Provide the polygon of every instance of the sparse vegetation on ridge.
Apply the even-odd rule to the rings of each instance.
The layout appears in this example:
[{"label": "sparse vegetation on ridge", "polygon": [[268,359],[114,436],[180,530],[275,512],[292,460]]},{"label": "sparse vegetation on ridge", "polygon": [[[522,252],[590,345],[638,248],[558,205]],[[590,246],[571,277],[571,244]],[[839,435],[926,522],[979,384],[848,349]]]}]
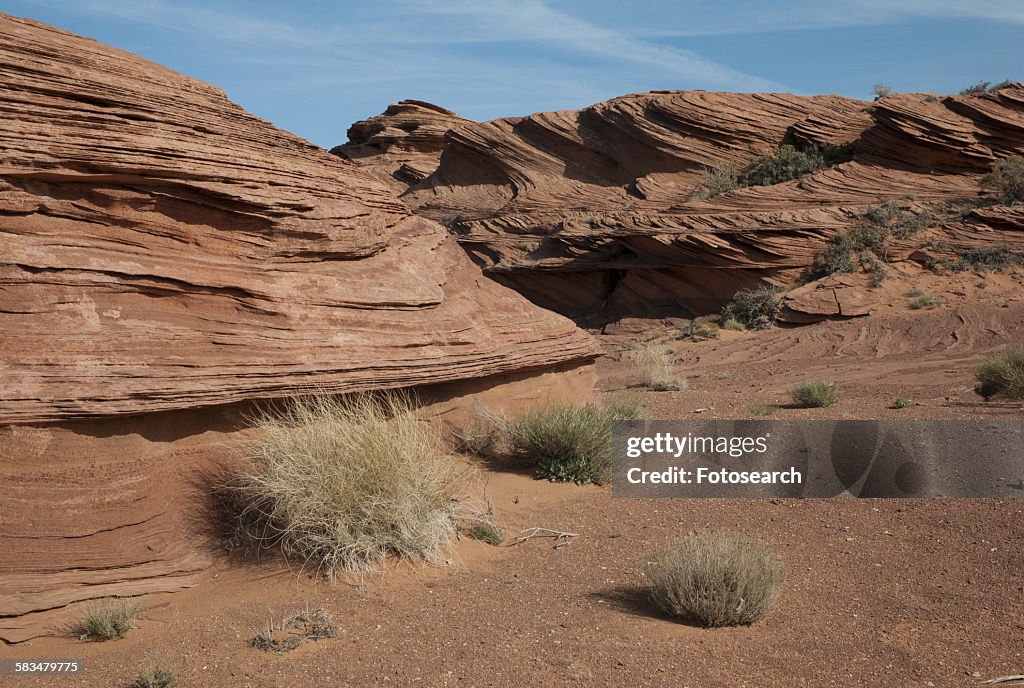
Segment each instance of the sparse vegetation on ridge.
[{"label": "sparse vegetation on ridge", "polygon": [[84,613],[72,627],[73,632],[81,639],[110,640],[117,638],[121,638],[134,627],[135,622],[141,614],[141,609],[137,603],[131,600],[118,598],[104,598],[90,603]]},{"label": "sparse vegetation on ridge", "polygon": [[675,618],[704,627],[749,625],[764,617],[772,608],[784,584],[786,573],[784,563],[768,543],[748,536],[726,531],[699,531],[663,548],[654,554],[648,568],[651,600],[661,609]]},{"label": "sparse vegetation on ridge", "polygon": [[731,162],[718,167],[706,169],[700,186],[694,198],[698,200],[706,200],[722,193],[751,186],[769,186],[804,177],[831,165],[850,160],[852,156],[852,144],[812,146],[802,149],[789,144],[782,144],[772,155],[762,156],[741,169],[736,163]]},{"label": "sparse vegetation on ridge", "polygon": [[933,214],[927,211],[916,213],[904,209],[892,200],[867,208],[862,215],[863,225],[835,234],[828,242],[823,252],[816,256],[806,275],[808,281],[825,277],[832,274],[853,272],[862,266],[871,276],[871,286],[879,286],[888,274],[884,266],[887,256],[887,247],[890,237],[901,239],[909,238],[933,222]]},{"label": "sparse vegetation on ridge", "polygon": [[975,389],[976,393],[988,400],[994,397],[1002,397],[1015,400],[1024,399],[1024,345],[1017,344],[1006,347],[1002,350],[983,357],[975,372],[975,376],[979,383]]},{"label": "sparse vegetation on ridge", "polygon": [[839,398],[835,382],[825,380],[816,380],[812,379],[799,382],[790,389],[790,395],[795,403],[805,408],[818,408],[831,406],[838,402]]},{"label": "sparse vegetation on ridge", "polygon": [[263,413],[253,421],[259,435],[249,448],[253,468],[241,476],[235,486],[245,506],[239,521],[246,534],[264,546],[279,545],[286,555],[298,556],[330,577],[336,570],[362,572],[376,568],[388,555],[432,561],[449,545],[456,533],[454,514],[457,477],[441,451],[439,434],[413,410],[411,401],[401,394],[359,394],[345,398],[321,394],[289,400],[282,409]]},{"label": "sparse vegetation on ridge", "polygon": [[1009,268],[1024,265],[1024,252],[1011,250],[1008,245],[1003,245],[985,248],[971,248],[955,250],[956,260],[946,260],[942,262],[943,267],[957,272],[971,270],[982,272],[999,272]]},{"label": "sparse vegetation on ridge", "polygon": [[979,95],[987,93],[994,93],[1014,84],[1009,80],[1005,80],[992,85],[987,81],[982,81],[968,87],[960,91],[960,95]]},{"label": "sparse vegetation on ridge", "polygon": [[1006,157],[996,161],[991,172],[982,178],[982,186],[994,189],[999,192],[1000,198],[1006,205],[1012,205],[1024,202],[1024,156],[1017,155]]},{"label": "sparse vegetation on ridge", "polygon": [[881,83],[877,83],[873,85],[872,90],[876,100],[891,94],[893,91],[890,85]]}]

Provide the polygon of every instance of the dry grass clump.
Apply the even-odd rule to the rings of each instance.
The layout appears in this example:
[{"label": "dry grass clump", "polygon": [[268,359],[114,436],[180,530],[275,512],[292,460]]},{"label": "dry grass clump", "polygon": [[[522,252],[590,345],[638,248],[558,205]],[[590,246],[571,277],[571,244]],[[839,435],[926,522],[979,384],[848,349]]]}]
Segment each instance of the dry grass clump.
[{"label": "dry grass clump", "polygon": [[280,655],[295,649],[305,641],[332,637],[337,633],[332,616],[325,609],[317,609],[312,611],[307,608],[283,619],[277,623],[271,623],[269,627],[259,633],[250,641],[250,645],[256,649],[273,652]]},{"label": "dry grass clump", "polygon": [[726,531],[698,531],[664,548],[655,554],[649,568],[650,594],[654,603],[665,612],[684,621],[706,627],[749,625],[760,619],[770,611],[780,592],[786,576],[784,564],[769,544],[751,537]]},{"label": "dry grass clump", "polygon": [[993,397],[1001,397],[1017,400],[1024,399],[1024,345],[1010,345],[1002,350],[984,357],[975,372],[978,383],[975,392],[987,400]]},{"label": "dry grass clump", "polygon": [[440,448],[440,438],[434,428],[413,411],[411,400],[400,394],[360,394],[345,398],[321,394],[290,400],[283,409],[267,412],[253,420],[260,434],[249,448],[253,466],[235,485],[245,506],[241,518],[247,534],[265,546],[280,545],[286,555],[297,555],[329,576],[339,570],[357,572],[372,570],[389,555],[434,561],[455,537],[456,475]]},{"label": "dry grass clump", "polygon": [[135,603],[129,600],[116,598],[105,598],[90,603],[83,616],[73,624],[72,631],[82,639],[109,640],[116,638],[121,638],[134,627],[134,623],[141,614],[141,608]]},{"label": "dry grass clump", "polygon": [[795,403],[806,408],[817,408],[831,406],[838,402],[839,398],[835,383],[827,380],[805,380],[793,386],[790,390],[791,397]]},{"label": "dry grass clump", "polygon": [[941,302],[936,297],[929,295],[923,294],[912,299],[908,303],[908,307],[913,310],[931,309],[937,307]]},{"label": "dry grass clump", "polygon": [[671,346],[665,343],[656,341],[646,343],[630,352],[629,356],[637,372],[637,386],[645,387],[654,391],[671,391],[683,389],[684,382],[674,372],[675,352]]},{"label": "dry grass clump", "polygon": [[136,688],[174,688],[177,684],[177,679],[176,672],[171,667],[155,665],[143,669],[136,677],[132,685]]}]

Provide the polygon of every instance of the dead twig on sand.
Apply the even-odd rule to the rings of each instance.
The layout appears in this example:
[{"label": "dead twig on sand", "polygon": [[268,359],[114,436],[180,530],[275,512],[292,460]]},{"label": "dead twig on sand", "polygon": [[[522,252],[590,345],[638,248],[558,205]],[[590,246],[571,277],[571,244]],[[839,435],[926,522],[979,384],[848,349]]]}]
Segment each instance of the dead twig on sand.
[{"label": "dead twig on sand", "polygon": [[1024,675],[1011,675],[1007,676],[1003,676],[987,680],[980,682],[981,685],[986,685],[999,684],[1011,682],[1024,681]]},{"label": "dead twig on sand", "polygon": [[571,543],[571,539],[579,534],[569,532],[561,531],[540,527],[534,527],[525,530],[520,533],[506,546],[512,546],[520,544],[537,537],[550,537],[555,539],[554,549],[559,549]]}]

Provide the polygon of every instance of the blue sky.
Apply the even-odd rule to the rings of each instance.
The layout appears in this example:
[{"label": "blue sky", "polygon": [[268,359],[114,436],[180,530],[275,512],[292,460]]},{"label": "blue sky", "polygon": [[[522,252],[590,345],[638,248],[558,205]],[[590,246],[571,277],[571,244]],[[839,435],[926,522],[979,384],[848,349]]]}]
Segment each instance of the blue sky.
[{"label": "blue sky", "polygon": [[327,148],[345,141],[348,126],[405,97],[431,101],[476,120],[582,106],[626,93],[658,89],[686,89],[835,93],[869,99],[872,85],[882,81],[897,90],[954,92],[981,80],[1024,79],[1024,0],[660,0],[628,2],[605,0],[383,0],[354,2],[315,0],[7,0],[0,10],[50,23],[136,53],[224,89],[229,97],[254,113]]}]

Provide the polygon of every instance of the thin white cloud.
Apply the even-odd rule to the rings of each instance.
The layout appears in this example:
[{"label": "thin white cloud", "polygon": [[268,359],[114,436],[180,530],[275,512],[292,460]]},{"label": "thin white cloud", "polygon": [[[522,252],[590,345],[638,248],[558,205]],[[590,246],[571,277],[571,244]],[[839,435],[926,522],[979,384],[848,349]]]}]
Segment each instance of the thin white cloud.
[{"label": "thin white cloud", "polygon": [[[162,0],[137,0],[131,3],[108,0],[84,0],[76,5],[75,10],[208,38],[219,43],[230,42],[258,45],[265,52],[277,49],[296,50],[318,55],[325,60],[342,60],[347,53],[407,48],[416,45],[453,46],[486,43],[543,43],[565,53],[599,59],[607,63],[641,65],[652,71],[685,79],[684,84],[734,90],[783,90],[782,84],[734,70],[690,51],[650,43],[555,10],[542,0],[511,2],[496,0],[429,2],[418,0],[391,0],[385,10],[391,21],[379,21],[383,9],[379,4],[373,16],[360,16],[356,9],[343,26],[299,25],[278,19],[266,19],[246,11]],[[414,64],[429,64],[437,57],[420,51]],[[51,0],[37,0],[38,4],[60,6]]]}]

